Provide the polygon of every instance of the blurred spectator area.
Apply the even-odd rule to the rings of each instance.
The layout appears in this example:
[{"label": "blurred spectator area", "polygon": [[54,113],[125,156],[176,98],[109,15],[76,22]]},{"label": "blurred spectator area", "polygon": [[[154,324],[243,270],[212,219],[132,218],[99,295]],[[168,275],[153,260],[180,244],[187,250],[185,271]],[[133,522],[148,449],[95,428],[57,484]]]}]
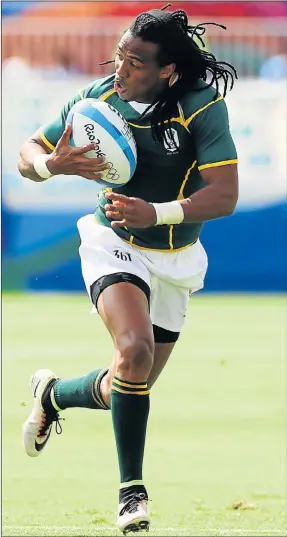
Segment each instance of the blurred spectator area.
[{"label": "blurred spectator area", "polygon": [[[12,57],[24,58],[32,67],[62,67],[67,71],[96,76],[108,74],[112,70],[112,66],[99,66],[98,62],[112,59],[115,51],[115,44],[132,19],[142,11],[163,6],[165,2],[109,2],[105,1],[91,2],[2,2],[2,58],[3,62]],[[191,24],[207,21],[213,21],[227,26],[227,31],[210,25],[207,29],[206,38],[207,48],[213,52],[217,58],[234,64],[240,77],[258,77],[264,63],[268,58],[281,53],[286,46],[286,2],[185,2],[172,2],[172,9],[183,8],[188,13]]]}]

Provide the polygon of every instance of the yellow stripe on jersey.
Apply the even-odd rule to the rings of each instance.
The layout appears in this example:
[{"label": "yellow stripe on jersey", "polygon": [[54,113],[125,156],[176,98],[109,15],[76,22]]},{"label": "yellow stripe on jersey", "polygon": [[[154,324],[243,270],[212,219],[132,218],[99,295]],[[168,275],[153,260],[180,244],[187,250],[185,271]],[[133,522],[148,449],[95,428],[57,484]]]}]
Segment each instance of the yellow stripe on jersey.
[{"label": "yellow stripe on jersey", "polygon": [[115,93],[115,90],[113,89],[111,90],[110,90],[103,94],[99,99],[99,100],[104,101],[110,96]]},{"label": "yellow stripe on jersey", "polygon": [[173,244],[173,227],[175,226],[171,225],[169,227],[169,242],[170,250],[174,251]]},{"label": "yellow stripe on jersey", "polygon": [[[185,126],[185,122],[182,116],[180,115],[177,117],[175,117],[171,118],[170,122],[178,122],[185,128],[186,128]],[[166,120],[162,123],[168,123],[168,120]]]},{"label": "yellow stripe on jersey", "polygon": [[147,388],[147,383],[141,384],[131,384],[127,382],[124,382],[119,380],[114,377],[113,382],[121,386],[131,388],[139,388],[143,389]]},{"label": "yellow stripe on jersey", "polygon": [[52,150],[52,152],[55,148],[55,147],[45,136],[42,132],[40,132],[40,136],[42,140],[48,148]]},{"label": "yellow stripe on jersey", "polygon": [[238,159],[231,159],[233,160],[222,161],[206,164],[199,166],[198,167],[199,170],[203,170],[209,168],[222,166],[234,164],[238,163]]},{"label": "yellow stripe on jersey", "polygon": [[184,113],[182,107],[178,101],[177,105],[182,122],[181,123],[188,132],[189,132],[188,127],[186,125],[186,121],[184,115]]},{"label": "yellow stripe on jersey", "polygon": [[[135,248],[147,251],[155,252],[170,253],[178,252],[187,248],[191,246],[196,243],[198,239],[197,239],[191,243],[188,244],[184,246],[178,248],[168,249],[167,248],[165,249],[149,248],[135,244],[133,241],[131,244],[130,240],[131,239],[127,240],[123,238],[119,235],[120,238],[125,242]],[[134,241],[134,236],[133,239]]]},{"label": "yellow stripe on jersey", "polygon": [[136,125],[136,124],[129,122],[128,123],[129,125],[137,128],[148,129],[152,128],[151,127],[151,126]]},{"label": "yellow stripe on jersey", "polygon": [[199,109],[190,116],[185,122],[185,127],[188,128],[188,126],[193,119],[201,112],[205,110],[205,109],[223,99],[223,97],[221,96],[214,101],[209,102],[208,104],[203,107]]},{"label": "yellow stripe on jersey", "polygon": [[189,177],[191,171],[195,166],[197,162],[196,159],[192,164],[192,165],[187,171],[184,179],[181,185],[178,196],[177,195],[177,200],[181,200],[185,198],[184,197],[183,193],[184,189]]}]

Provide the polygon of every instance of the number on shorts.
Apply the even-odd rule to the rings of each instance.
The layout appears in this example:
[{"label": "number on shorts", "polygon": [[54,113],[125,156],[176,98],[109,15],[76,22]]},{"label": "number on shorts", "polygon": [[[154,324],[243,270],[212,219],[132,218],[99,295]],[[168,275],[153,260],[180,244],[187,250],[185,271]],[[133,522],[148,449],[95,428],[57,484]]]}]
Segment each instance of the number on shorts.
[{"label": "number on shorts", "polygon": [[114,255],[118,258],[124,261],[132,261],[131,256],[131,254],[127,252],[123,252],[117,249],[116,249],[114,250],[113,251]]}]

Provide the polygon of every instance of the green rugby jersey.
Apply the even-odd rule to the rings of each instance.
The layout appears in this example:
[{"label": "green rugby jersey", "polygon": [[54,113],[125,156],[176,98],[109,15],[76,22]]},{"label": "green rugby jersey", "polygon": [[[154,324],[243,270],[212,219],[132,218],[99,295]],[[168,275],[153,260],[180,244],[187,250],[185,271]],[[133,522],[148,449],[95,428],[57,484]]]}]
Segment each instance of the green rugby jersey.
[{"label": "green rugby jersey", "polygon": [[[128,184],[116,189],[116,192],[129,196],[142,198],[148,202],[167,202],[188,197],[205,186],[200,171],[206,168],[236,163],[237,159],[236,150],[230,133],[227,109],[223,98],[219,95],[215,100],[215,88],[207,88],[202,91],[191,91],[181,99],[171,120],[171,127],[179,149],[172,142],[163,144],[154,142],[151,130],[151,113],[141,119],[141,115],[129,103],[122,101],[113,88],[114,74],[93,82],[81,91],[64,106],[60,114],[56,120],[42,128],[41,138],[49,148],[53,149],[64,131],[66,119],[70,108],[79,100],[87,97],[100,99],[113,105],[127,120],[136,140],[138,155],[137,167],[133,177]],[[164,225],[144,229],[132,228],[119,228],[113,229],[122,239],[140,248],[172,251],[187,247],[198,239],[202,225],[201,223],[182,223],[175,225]],[[104,194],[108,189],[103,189],[99,194],[95,217],[101,225],[110,226],[110,222],[105,215],[104,206],[107,201]],[[203,88],[206,84],[200,80],[198,88]]]}]

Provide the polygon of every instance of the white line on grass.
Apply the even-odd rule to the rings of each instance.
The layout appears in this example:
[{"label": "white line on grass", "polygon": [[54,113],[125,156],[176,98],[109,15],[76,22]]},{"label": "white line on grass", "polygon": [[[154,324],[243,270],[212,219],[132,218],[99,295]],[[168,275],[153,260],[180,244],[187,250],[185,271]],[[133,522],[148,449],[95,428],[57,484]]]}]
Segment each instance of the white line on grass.
[{"label": "white line on grass", "polygon": [[[69,531],[84,530],[91,530],[96,528],[96,525],[82,526],[83,525],[75,526],[55,526],[27,525],[23,526],[11,525],[3,525],[1,529],[8,530],[12,529],[23,530],[31,529],[35,530],[39,529],[52,530],[65,530]],[[246,533],[253,535],[265,533],[268,534],[283,534],[284,530],[276,529],[268,529],[256,530],[240,528],[233,528],[225,529],[218,528],[214,529],[201,530],[204,531],[209,531],[211,535],[219,532],[229,534],[230,532],[237,533],[242,532]],[[190,532],[192,528],[168,527],[155,527],[151,530],[157,532],[161,531],[186,532]],[[114,527],[99,526],[98,525],[97,529],[103,531],[116,531],[118,530]]]}]

